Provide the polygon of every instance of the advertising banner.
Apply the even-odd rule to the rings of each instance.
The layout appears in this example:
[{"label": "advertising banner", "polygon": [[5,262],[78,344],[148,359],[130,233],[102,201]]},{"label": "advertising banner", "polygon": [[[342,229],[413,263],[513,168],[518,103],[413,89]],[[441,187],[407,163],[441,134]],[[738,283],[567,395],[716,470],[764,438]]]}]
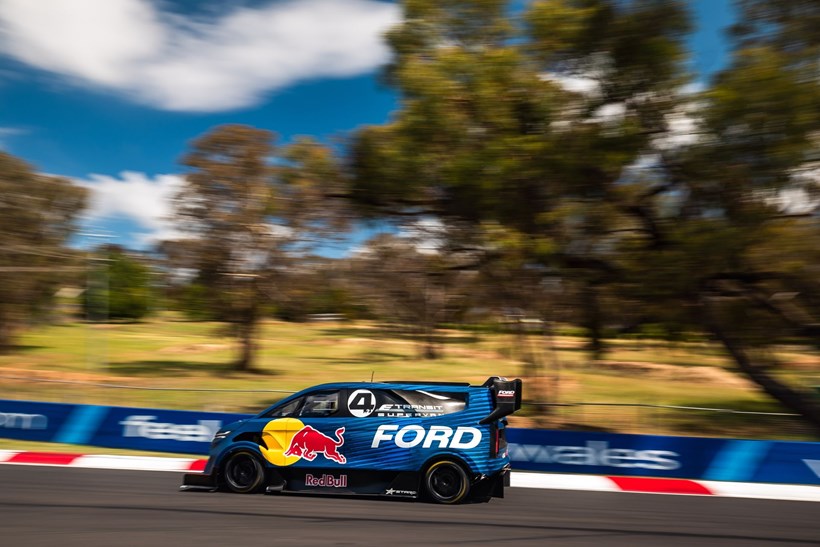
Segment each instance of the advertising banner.
[{"label": "advertising banner", "polygon": [[[820,443],[719,439],[508,428],[507,433],[508,447],[513,470],[606,475],[622,475],[712,480],[820,485]],[[204,455],[208,453],[211,439],[219,428],[252,415],[242,414],[33,402],[0,399],[0,437],[32,441],[64,443],[137,450]]]},{"label": "advertising banner", "polygon": [[136,447],[141,450],[193,454],[207,454],[213,436],[222,426],[250,416],[237,414],[166,410],[120,407],[107,407],[104,416],[100,417],[94,433],[82,444],[126,449]]},{"label": "advertising banner", "polygon": [[0,400],[0,437],[45,442],[56,442],[57,435],[63,428],[79,405]]},{"label": "advertising banner", "polygon": [[513,469],[549,472],[640,476],[747,482],[761,482],[820,485],[820,443],[702,438],[525,429],[509,429],[507,436],[510,456]]},{"label": "advertising banner", "polygon": [[251,415],[220,413],[86,405],[0,400],[0,437],[25,440],[74,444],[138,450],[204,455],[208,453],[210,442],[217,430],[222,426]]}]

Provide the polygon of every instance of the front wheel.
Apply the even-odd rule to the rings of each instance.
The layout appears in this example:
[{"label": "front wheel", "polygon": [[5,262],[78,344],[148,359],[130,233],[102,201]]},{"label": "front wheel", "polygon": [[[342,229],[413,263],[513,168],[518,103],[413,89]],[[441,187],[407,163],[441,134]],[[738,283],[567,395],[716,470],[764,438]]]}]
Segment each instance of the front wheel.
[{"label": "front wheel", "polygon": [[469,492],[470,485],[467,474],[462,466],[452,461],[444,460],[433,463],[427,470],[425,476],[425,485],[427,494],[434,502],[444,504],[454,504],[464,500]]},{"label": "front wheel", "polygon": [[239,452],[230,456],[224,466],[224,481],[226,486],[232,491],[236,493],[252,493],[258,491],[264,483],[265,477],[264,467],[256,456],[248,452]]}]

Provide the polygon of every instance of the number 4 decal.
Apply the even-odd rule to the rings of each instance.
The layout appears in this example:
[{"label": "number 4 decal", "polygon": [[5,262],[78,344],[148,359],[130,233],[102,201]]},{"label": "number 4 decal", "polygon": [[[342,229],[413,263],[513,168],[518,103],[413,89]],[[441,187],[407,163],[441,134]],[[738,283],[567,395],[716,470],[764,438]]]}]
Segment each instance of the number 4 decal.
[{"label": "number 4 decal", "polygon": [[364,389],[360,389],[351,393],[348,399],[348,407],[351,414],[356,417],[368,417],[376,408],[376,397],[371,391]]}]

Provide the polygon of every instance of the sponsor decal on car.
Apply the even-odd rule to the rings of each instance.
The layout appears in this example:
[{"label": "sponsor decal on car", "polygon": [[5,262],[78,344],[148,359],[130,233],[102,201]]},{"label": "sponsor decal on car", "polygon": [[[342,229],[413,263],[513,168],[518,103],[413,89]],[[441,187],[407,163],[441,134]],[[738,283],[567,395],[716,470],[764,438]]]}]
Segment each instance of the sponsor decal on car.
[{"label": "sponsor decal on car", "polygon": [[402,404],[401,404],[385,403],[380,406],[377,412],[377,416],[382,417],[399,417],[410,416],[423,417],[438,416],[444,414],[444,408],[439,405]]},{"label": "sponsor decal on car", "polygon": [[293,418],[284,418],[270,421],[263,429],[260,450],[264,458],[271,463],[278,466],[286,466],[291,465],[303,458],[308,461],[313,461],[320,454],[326,459],[342,464],[346,463],[346,457],[339,451],[339,447],[344,446],[344,437],[345,427],[340,427],[334,431],[335,439],[308,425],[304,425],[300,420]]},{"label": "sponsor decal on car", "polygon": [[477,447],[482,439],[482,432],[478,428],[466,426],[460,426],[454,429],[447,426],[431,426],[427,428],[414,424],[401,427],[395,424],[380,425],[372,438],[371,448],[379,448],[382,443],[390,441],[400,448],[412,448],[418,446],[422,448],[431,448],[435,444],[437,448],[470,449]]},{"label": "sponsor decal on car", "polygon": [[509,397],[515,397],[515,393],[516,394],[514,390],[499,390],[497,394],[498,397],[506,398]]},{"label": "sponsor decal on car", "polygon": [[370,390],[364,389],[360,389],[352,392],[348,398],[348,409],[353,416],[361,418],[369,416],[376,408],[376,397]]},{"label": "sponsor decal on car", "polygon": [[284,456],[298,456],[304,458],[309,461],[313,461],[321,453],[325,458],[336,462],[342,464],[346,463],[346,458],[336,450],[344,444],[344,437],[345,427],[341,427],[335,430],[336,440],[317,430],[311,426],[307,425],[293,436],[289,447]]},{"label": "sponsor decal on car", "polygon": [[316,487],[346,488],[348,484],[348,479],[347,475],[343,474],[337,477],[327,474],[317,477],[311,474],[307,474],[305,477],[305,486]]},{"label": "sponsor decal on car", "polygon": [[404,495],[413,496],[417,495],[417,491],[403,490],[399,490],[390,488],[385,491],[385,495]]}]

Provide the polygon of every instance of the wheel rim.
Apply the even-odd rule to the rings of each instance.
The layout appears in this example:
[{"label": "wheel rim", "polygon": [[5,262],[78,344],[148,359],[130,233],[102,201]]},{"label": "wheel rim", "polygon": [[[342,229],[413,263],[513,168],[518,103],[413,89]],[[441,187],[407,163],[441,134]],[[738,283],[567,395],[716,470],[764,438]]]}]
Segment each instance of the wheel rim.
[{"label": "wheel rim", "polygon": [[466,476],[461,468],[455,464],[450,462],[441,462],[434,467],[430,472],[428,478],[428,488],[431,495],[438,501],[444,503],[452,503],[460,500],[466,493],[467,486],[466,481]]},{"label": "wheel rim", "polygon": [[258,480],[258,476],[259,468],[257,463],[251,456],[242,454],[233,457],[229,463],[226,474],[230,486],[237,490],[246,490],[253,487]]}]

